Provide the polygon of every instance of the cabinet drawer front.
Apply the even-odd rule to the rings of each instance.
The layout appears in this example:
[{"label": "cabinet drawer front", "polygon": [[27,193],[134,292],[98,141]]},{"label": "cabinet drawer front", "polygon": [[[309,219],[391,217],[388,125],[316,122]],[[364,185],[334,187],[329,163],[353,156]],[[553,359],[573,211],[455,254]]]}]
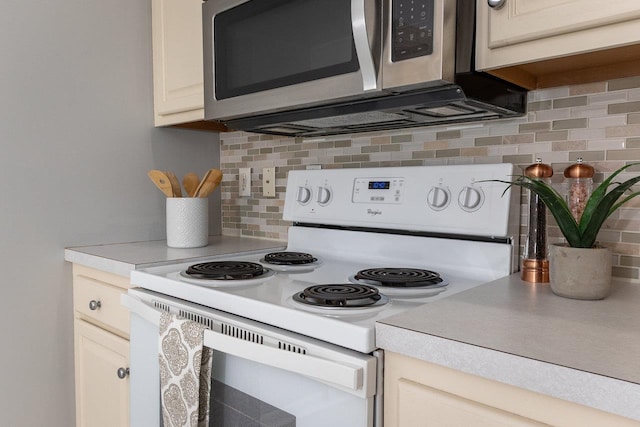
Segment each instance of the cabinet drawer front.
[{"label": "cabinet drawer front", "polygon": [[127,309],[120,304],[120,295],[125,292],[119,288],[81,276],[76,276],[74,280],[74,307],[75,311],[88,320],[94,320],[103,325],[116,330],[128,337],[129,333],[129,313]]}]

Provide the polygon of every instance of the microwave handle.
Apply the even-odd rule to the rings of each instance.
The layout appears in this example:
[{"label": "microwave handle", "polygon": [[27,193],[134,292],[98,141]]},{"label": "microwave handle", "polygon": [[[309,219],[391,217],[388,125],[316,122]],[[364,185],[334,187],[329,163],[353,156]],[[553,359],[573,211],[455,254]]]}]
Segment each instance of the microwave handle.
[{"label": "microwave handle", "polygon": [[367,31],[365,8],[365,4],[367,0],[351,0],[352,30],[356,52],[360,67],[363,83],[363,91],[377,90],[377,80],[376,71],[371,50],[369,43],[369,37]]},{"label": "microwave handle", "polygon": [[[239,339],[210,330],[205,330],[204,337],[204,345],[214,350],[254,361],[258,363],[274,367],[353,390],[358,390],[362,388],[363,378],[362,368],[309,355],[291,352],[262,345]],[[138,299],[126,294],[121,294],[121,304],[131,311],[154,325],[159,326],[161,313]]]}]

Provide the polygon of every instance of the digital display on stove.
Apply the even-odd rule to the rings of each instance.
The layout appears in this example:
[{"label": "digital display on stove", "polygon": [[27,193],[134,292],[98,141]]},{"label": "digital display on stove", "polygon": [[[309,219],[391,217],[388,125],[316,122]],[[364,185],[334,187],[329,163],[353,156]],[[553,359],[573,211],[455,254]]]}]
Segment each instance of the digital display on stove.
[{"label": "digital display on stove", "polygon": [[390,189],[390,181],[369,181],[368,186],[369,189]]}]

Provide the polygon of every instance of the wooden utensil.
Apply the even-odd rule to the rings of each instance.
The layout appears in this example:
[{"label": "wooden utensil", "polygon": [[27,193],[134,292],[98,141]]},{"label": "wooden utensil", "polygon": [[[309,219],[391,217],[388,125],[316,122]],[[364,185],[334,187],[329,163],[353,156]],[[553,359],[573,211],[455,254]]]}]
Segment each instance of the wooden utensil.
[{"label": "wooden utensil", "polygon": [[204,175],[203,179],[197,189],[194,197],[198,197],[205,198],[209,196],[221,182],[223,176],[222,172],[218,169],[211,169]]},{"label": "wooden utensil", "polygon": [[159,170],[150,170],[147,174],[153,183],[168,197],[173,197],[173,191],[170,179],[165,173]]},{"label": "wooden utensil", "polygon": [[182,193],[180,183],[174,173],[170,171],[165,171],[165,173],[169,179],[172,189],[173,197],[182,197]]},{"label": "wooden utensil", "polygon": [[200,181],[196,173],[187,173],[183,178],[182,183],[189,197],[194,197],[196,191],[199,185]]}]

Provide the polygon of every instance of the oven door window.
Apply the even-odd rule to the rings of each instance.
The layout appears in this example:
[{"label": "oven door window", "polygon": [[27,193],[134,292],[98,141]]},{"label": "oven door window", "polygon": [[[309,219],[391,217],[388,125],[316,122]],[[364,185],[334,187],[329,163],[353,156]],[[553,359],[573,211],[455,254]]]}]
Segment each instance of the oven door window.
[{"label": "oven door window", "polygon": [[214,351],[210,407],[210,427],[242,426],[247,427],[320,427],[335,426],[366,427],[371,425],[374,398],[364,399],[304,376],[223,353]]},{"label": "oven door window", "polygon": [[251,0],[215,16],[214,25],[215,82],[216,98],[223,99],[358,71],[359,67],[352,35],[350,0]]}]

